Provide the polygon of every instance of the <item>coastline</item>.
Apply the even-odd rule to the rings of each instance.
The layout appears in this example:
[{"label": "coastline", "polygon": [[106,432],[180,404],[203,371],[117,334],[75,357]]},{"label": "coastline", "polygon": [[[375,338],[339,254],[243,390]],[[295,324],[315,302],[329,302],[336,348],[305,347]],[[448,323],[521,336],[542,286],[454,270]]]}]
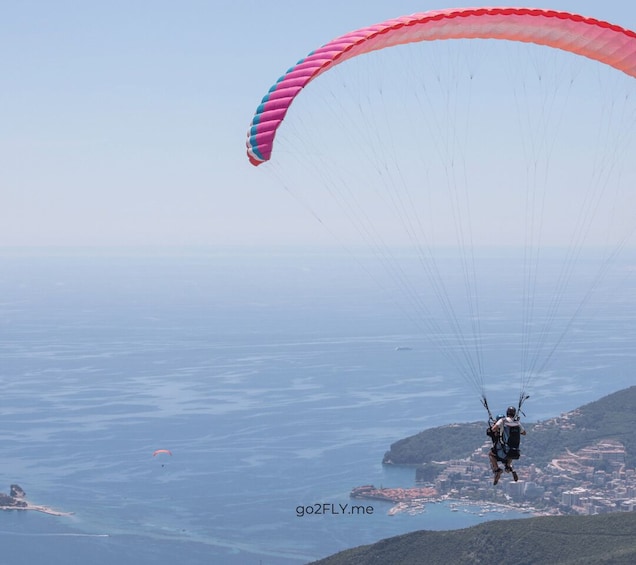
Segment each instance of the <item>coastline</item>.
[{"label": "coastline", "polygon": [[39,512],[50,515],[57,516],[69,516],[73,515],[73,512],[65,512],[59,511],[49,507],[40,505],[35,505],[28,503],[25,505],[0,505],[0,510],[5,511],[25,511],[30,510]]},{"label": "coastline", "polygon": [[31,510],[55,516],[69,516],[73,514],[72,512],[61,512],[47,506],[30,504],[26,499],[26,492],[17,484],[12,484],[10,487],[10,494],[0,493],[0,510],[6,511],[9,510]]},{"label": "coastline", "polygon": [[[390,516],[404,512],[412,515],[422,513],[426,511],[426,506],[433,504],[447,504],[450,512],[462,512],[482,517],[486,514],[503,514],[507,512],[516,512],[536,517],[553,515],[553,513],[546,511],[542,511],[530,506],[520,506],[513,503],[506,503],[482,501],[467,499],[448,497],[441,497],[429,499],[416,499],[399,502],[390,508],[386,513]],[[471,506],[475,510],[468,510]]]},{"label": "coastline", "polygon": [[[515,511],[535,516],[552,515],[550,510],[539,510],[528,503],[520,503],[509,500],[506,503],[458,497],[448,493],[440,495],[435,488],[430,487],[396,488],[377,488],[372,485],[365,485],[360,487],[355,487],[350,493],[351,498],[359,499],[376,500],[393,503],[387,514],[391,516],[404,512],[411,514],[417,514],[425,511],[426,504],[447,503],[451,511],[458,511],[457,506],[480,507],[476,514],[482,517],[485,513]],[[463,512],[470,512],[464,508]]]}]

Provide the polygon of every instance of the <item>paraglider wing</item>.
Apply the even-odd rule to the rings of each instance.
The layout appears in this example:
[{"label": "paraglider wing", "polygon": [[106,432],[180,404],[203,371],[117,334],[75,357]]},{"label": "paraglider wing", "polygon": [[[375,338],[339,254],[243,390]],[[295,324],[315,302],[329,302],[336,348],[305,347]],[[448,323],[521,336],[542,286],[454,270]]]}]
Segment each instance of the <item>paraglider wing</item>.
[{"label": "paraglider wing", "polygon": [[170,450],[164,449],[158,449],[153,452],[153,457],[154,457],[160,454],[166,454],[172,456],[172,454]]},{"label": "paraglider wing", "polygon": [[496,7],[498,8],[463,8],[426,12],[394,19],[345,34],[311,53],[286,72],[263,98],[252,120],[247,136],[247,154],[251,163],[256,166],[270,159],[276,133],[294,99],[309,82],[335,65],[362,54],[397,45],[416,42],[449,39],[499,39],[539,44],[564,50],[596,60],[636,77],[636,33],[606,22],[570,13],[541,9]]}]

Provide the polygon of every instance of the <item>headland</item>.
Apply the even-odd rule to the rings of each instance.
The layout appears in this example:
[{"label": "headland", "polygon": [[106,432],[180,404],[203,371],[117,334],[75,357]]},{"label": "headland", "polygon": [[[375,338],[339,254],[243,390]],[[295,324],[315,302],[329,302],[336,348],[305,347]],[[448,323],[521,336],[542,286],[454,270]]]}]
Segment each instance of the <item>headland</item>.
[{"label": "headland", "polygon": [[31,510],[55,516],[68,516],[73,513],[63,512],[59,511],[46,506],[32,504],[27,501],[25,492],[18,484],[12,484],[10,487],[10,494],[0,493],[0,510],[16,510],[20,511]]}]

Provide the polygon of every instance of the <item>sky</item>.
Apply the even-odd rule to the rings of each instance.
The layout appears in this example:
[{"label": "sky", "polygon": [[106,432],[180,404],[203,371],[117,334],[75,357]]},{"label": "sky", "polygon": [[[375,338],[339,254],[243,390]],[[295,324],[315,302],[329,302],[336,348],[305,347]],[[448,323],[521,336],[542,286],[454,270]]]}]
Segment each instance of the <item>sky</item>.
[{"label": "sky", "polygon": [[[473,3],[400,0],[326,0],[319,3],[300,0],[234,0],[134,1],[0,0],[0,172],[0,247],[29,246],[95,246],[250,245],[288,242],[293,231],[305,229],[292,198],[246,161],[244,144],[247,127],[263,94],[288,67],[315,48],[348,31],[400,15]],[[636,29],[636,4],[617,0],[606,1],[551,0],[534,6],[573,11]]]}]

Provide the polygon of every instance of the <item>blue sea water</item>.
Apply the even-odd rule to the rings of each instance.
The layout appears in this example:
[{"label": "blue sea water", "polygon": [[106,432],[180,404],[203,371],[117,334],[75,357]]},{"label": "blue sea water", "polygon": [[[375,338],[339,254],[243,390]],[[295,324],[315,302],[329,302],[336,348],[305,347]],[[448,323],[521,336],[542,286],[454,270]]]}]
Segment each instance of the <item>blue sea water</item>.
[{"label": "blue sea water", "polygon": [[[307,562],[344,549],[414,530],[461,528],[494,518],[523,516],[514,512],[481,516],[474,512],[454,512],[442,504],[428,505],[423,514],[387,516],[389,504],[370,502],[374,513],[359,515],[331,512],[298,517],[297,507],[350,504],[349,490],[358,485],[413,486],[414,470],[382,467],[381,458],[392,442],[423,429],[451,422],[474,421],[484,417],[476,395],[463,381],[450,375],[445,359],[409,325],[390,298],[344,256],[316,253],[261,253],[231,250],[183,250],[175,253],[4,251],[0,276],[0,432],[2,459],[0,491],[18,482],[31,502],[74,514],[58,517],[32,512],[1,512],[0,535],[3,562],[17,564],[193,564],[208,563],[293,565]],[[633,344],[636,331],[634,294],[627,293],[597,311],[594,321],[575,326],[555,357],[552,369],[536,380],[526,408],[532,420],[552,416],[633,384]],[[503,346],[512,331],[505,318],[485,327],[484,347],[494,355],[494,378],[501,379],[517,350]],[[496,387],[495,398],[504,404],[511,401]],[[173,455],[152,455],[155,449],[170,449]]]}]

